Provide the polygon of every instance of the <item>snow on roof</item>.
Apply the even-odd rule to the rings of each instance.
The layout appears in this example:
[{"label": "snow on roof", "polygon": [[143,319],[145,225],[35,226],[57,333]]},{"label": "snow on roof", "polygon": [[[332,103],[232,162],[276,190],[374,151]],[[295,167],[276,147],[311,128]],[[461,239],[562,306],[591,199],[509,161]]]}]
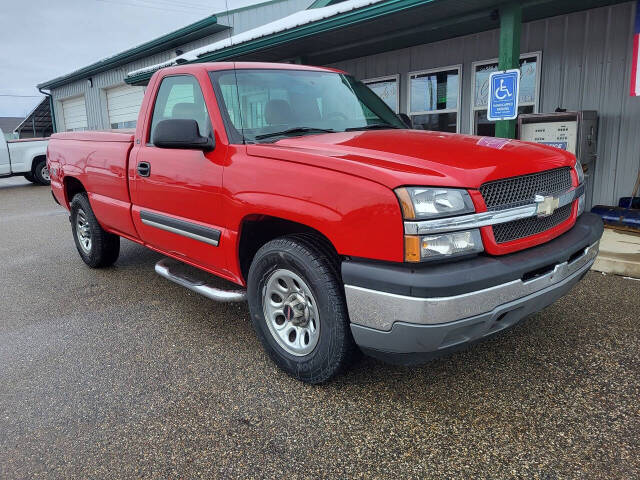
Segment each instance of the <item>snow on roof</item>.
[{"label": "snow on roof", "polygon": [[128,73],[128,77],[149,72],[153,72],[161,68],[196,60],[201,56],[233,46],[294,28],[370,5],[385,0],[347,0],[340,3],[320,8],[299,11],[291,15],[213,43],[190,51],[180,55],[169,61],[142,68]]}]

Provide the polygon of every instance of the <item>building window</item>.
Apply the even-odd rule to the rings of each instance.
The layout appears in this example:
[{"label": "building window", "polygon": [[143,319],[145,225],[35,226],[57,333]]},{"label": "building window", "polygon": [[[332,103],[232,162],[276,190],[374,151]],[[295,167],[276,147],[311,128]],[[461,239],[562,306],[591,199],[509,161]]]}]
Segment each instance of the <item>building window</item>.
[{"label": "building window", "polygon": [[111,128],[114,129],[129,129],[136,128],[137,120],[132,120],[134,121],[127,121],[111,123]]},{"label": "building window", "polygon": [[459,131],[459,111],[461,91],[461,65],[409,73],[409,87],[408,110],[415,129],[443,131],[455,133]]},{"label": "building window", "polygon": [[399,113],[399,93],[398,89],[399,81],[399,75],[392,75],[394,76],[381,77],[362,80],[362,83],[364,83],[382,99],[395,113]]},{"label": "building window", "polygon": [[[476,135],[489,136],[495,136],[495,123],[487,120],[489,74],[498,70],[498,59],[494,59],[486,61],[472,63],[472,101],[471,132]],[[527,53],[520,56],[520,67],[521,71],[518,113],[537,113],[539,106],[539,95],[541,52]]]}]

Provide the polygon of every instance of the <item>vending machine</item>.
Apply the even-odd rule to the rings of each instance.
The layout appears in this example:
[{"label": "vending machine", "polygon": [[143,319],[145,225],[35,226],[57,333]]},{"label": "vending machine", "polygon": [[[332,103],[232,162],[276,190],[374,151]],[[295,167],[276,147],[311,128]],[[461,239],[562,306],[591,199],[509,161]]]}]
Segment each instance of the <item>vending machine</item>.
[{"label": "vending machine", "polygon": [[598,117],[597,111],[586,110],[582,111],[530,114],[521,114],[518,118],[518,139],[543,144],[566,150],[574,154],[580,161],[585,172],[586,202],[587,209],[592,206],[593,179],[597,155]]}]

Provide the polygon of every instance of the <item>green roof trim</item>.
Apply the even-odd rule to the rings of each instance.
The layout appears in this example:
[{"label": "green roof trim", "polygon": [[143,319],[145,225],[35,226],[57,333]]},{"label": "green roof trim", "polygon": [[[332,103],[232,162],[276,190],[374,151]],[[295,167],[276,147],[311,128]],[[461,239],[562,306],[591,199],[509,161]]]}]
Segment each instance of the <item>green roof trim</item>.
[{"label": "green roof trim", "polygon": [[[339,29],[343,27],[365,22],[376,18],[395,13],[421,5],[431,3],[437,0],[390,0],[386,2],[376,3],[320,20],[239,44],[217,51],[201,55],[198,59],[187,63],[197,63],[221,61],[232,59],[236,57],[286,43],[317,34]],[[125,82],[129,84],[145,84],[153,74],[152,70],[132,76],[125,77]]]},{"label": "green roof trim", "polygon": [[80,80],[101,72],[126,64],[141,58],[173,48],[229,28],[228,26],[217,23],[217,15],[212,15],[203,19],[155,39],[92,64],[70,73],[37,85],[38,88],[51,89],[67,84],[73,81]]},{"label": "green roof trim", "polygon": [[308,9],[322,8],[328,6],[338,3],[340,3],[345,0],[316,0],[315,2],[308,7]]}]

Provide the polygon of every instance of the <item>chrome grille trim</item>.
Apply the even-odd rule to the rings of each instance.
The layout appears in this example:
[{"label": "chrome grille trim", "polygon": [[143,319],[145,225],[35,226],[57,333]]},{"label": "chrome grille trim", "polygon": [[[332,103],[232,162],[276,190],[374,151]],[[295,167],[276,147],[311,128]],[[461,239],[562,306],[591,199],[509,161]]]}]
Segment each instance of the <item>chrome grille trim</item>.
[{"label": "chrome grille trim", "polygon": [[[538,203],[531,203],[525,205],[497,210],[446,218],[422,221],[404,221],[404,230],[406,235],[423,235],[469,229],[500,224],[537,216]],[[558,196],[558,209],[571,203],[584,194],[584,183],[579,186],[568,190]]]}]

